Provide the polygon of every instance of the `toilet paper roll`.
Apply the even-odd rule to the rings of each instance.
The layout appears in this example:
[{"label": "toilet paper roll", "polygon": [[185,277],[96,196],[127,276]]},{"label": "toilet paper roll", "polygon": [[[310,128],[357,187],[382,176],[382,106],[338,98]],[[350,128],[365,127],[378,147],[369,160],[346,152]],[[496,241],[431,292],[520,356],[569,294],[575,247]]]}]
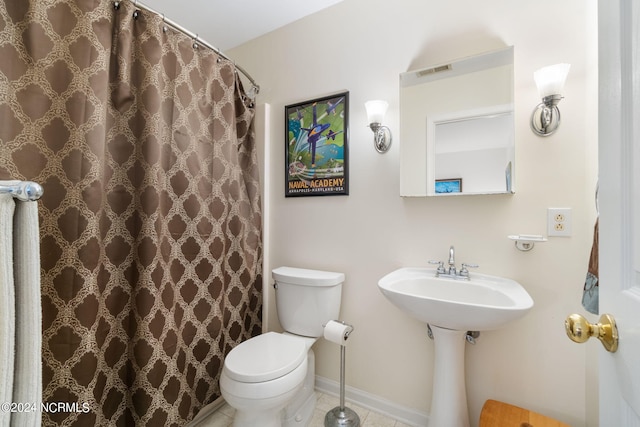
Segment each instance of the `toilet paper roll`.
[{"label": "toilet paper roll", "polygon": [[345,346],[350,333],[354,330],[352,326],[339,321],[331,320],[326,325],[324,329],[324,338],[334,343]]}]

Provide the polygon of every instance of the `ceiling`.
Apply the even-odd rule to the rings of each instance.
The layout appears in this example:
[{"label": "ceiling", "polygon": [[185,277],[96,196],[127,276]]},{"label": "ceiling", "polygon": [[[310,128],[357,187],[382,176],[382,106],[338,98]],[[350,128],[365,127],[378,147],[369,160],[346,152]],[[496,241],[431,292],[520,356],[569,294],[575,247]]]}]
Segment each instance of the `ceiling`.
[{"label": "ceiling", "polygon": [[202,39],[222,51],[226,51],[243,43],[272,31],[278,28],[337,3],[343,0],[141,0],[142,4],[148,6],[179,25],[196,34]]}]

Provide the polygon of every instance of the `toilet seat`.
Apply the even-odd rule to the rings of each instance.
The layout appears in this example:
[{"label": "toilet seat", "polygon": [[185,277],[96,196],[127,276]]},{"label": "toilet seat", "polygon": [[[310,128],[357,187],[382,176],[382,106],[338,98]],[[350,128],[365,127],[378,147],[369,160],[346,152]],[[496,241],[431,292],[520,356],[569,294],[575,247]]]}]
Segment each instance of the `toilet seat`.
[{"label": "toilet seat", "polygon": [[268,332],[243,342],[236,347],[226,356],[223,371],[230,379],[244,383],[259,383],[273,380],[288,374],[294,370],[306,360],[308,348],[304,341],[292,336],[273,332]]}]

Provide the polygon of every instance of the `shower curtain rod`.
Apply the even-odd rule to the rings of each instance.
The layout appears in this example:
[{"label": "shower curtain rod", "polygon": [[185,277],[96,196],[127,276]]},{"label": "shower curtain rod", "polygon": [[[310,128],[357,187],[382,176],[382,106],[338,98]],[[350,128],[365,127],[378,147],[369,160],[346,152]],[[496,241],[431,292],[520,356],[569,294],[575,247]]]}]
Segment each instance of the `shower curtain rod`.
[{"label": "shower curtain rod", "polygon": [[[133,2],[135,6],[153,14],[160,16],[165,24],[186,35],[194,40],[194,45],[198,44],[206,47],[212,50],[219,55],[233,63],[236,69],[242,73],[252,84],[256,95],[258,94],[260,87],[246,70],[245,70],[229,57],[217,48],[201,38],[196,34],[188,30],[165,16],[165,15],[142,3],[137,0],[128,0]],[[119,6],[120,1],[116,0],[113,5],[117,9]]]},{"label": "shower curtain rod", "polygon": [[14,197],[22,201],[36,201],[43,195],[44,191],[41,185],[37,183],[30,181],[19,181],[12,184],[0,185],[0,194],[4,194],[9,193]]}]

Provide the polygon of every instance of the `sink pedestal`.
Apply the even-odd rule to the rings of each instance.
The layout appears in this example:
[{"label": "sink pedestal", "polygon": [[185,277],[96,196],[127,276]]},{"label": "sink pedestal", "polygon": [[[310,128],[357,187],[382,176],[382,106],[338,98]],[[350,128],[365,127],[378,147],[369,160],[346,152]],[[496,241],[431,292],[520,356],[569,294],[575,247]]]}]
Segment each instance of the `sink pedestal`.
[{"label": "sink pedestal", "polygon": [[434,377],[429,427],[470,427],[466,396],[464,355],[466,339],[466,331],[460,331],[431,326],[434,340],[435,352]]}]

